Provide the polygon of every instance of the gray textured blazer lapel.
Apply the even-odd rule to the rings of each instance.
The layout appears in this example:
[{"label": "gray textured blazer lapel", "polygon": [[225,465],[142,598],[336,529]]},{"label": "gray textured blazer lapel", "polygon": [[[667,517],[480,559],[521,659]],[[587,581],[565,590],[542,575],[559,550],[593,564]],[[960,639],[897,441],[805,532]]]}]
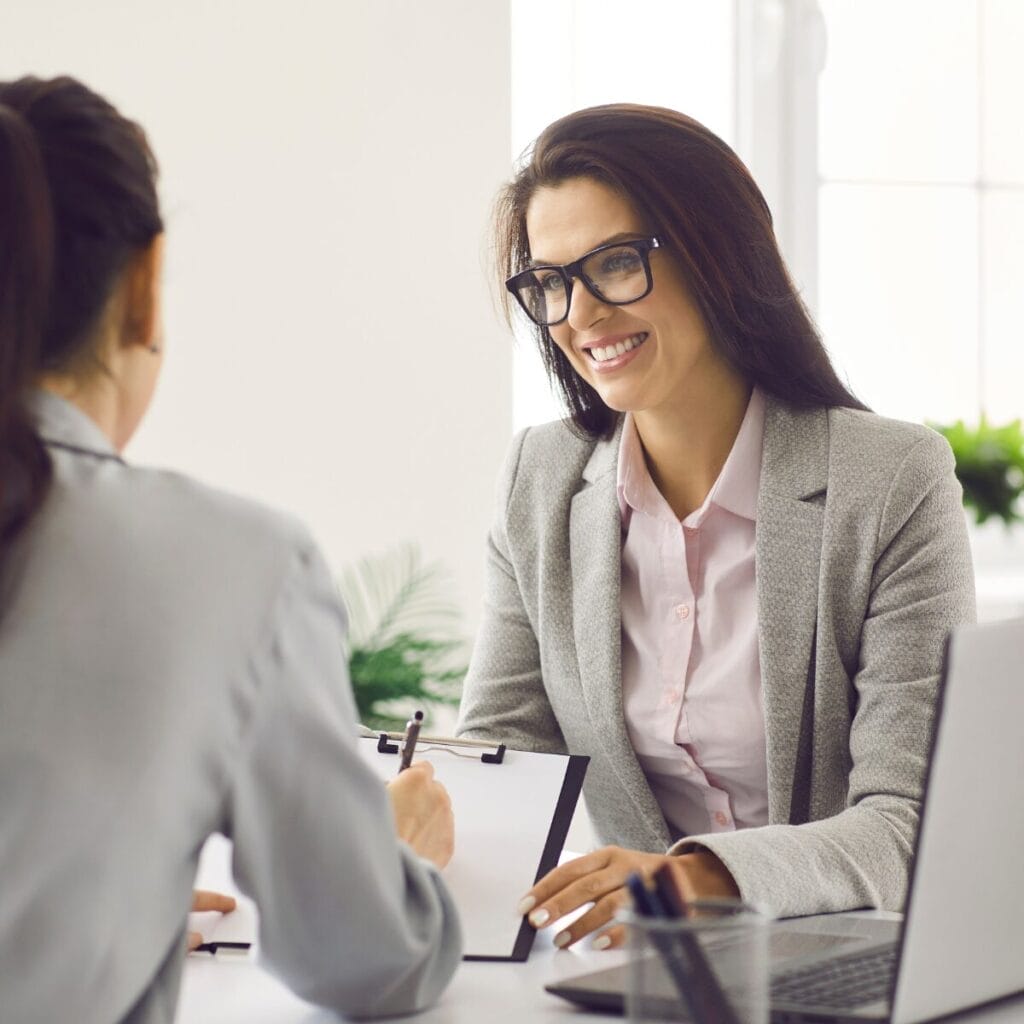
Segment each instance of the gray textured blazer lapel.
[{"label": "gray textured blazer lapel", "polygon": [[668,828],[630,743],[624,719],[621,670],[621,523],[616,488],[618,452],[622,426],[610,440],[598,442],[583,472],[583,488],[571,499],[569,533],[572,584],[573,630],[583,695],[589,717],[595,725],[617,778],[649,830],[654,844],[666,845]]},{"label": "gray textured blazer lapel", "polygon": [[[802,715],[814,642],[817,613],[825,491],[827,487],[829,430],[826,410],[798,411],[767,400],[756,527],[757,591],[761,670],[765,716],[770,824],[790,821],[794,779],[803,733],[811,727],[810,717]],[[810,736],[806,736],[803,750],[809,753]]]}]

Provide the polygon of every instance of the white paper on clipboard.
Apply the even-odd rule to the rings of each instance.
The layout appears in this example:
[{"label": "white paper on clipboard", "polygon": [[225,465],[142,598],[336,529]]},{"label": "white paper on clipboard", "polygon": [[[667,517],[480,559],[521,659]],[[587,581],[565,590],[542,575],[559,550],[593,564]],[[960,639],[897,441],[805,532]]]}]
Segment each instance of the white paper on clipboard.
[{"label": "white paper on clipboard", "polygon": [[[578,800],[589,758],[573,755],[543,754],[504,749],[499,763],[487,763],[480,758],[487,748],[457,746],[423,737],[416,749],[415,760],[429,760],[435,768],[435,778],[445,786],[452,801],[455,824],[455,853],[442,874],[458,908],[463,926],[465,959],[525,960],[533,943],[534,930],[514,912],[517,904],[538,878],[556,865]],[[377,748],[390,745],[376,736],[359,738],[361,756],[374,772],[386,782],[397,774],[399,759],[398,750],[383,752]]]}]

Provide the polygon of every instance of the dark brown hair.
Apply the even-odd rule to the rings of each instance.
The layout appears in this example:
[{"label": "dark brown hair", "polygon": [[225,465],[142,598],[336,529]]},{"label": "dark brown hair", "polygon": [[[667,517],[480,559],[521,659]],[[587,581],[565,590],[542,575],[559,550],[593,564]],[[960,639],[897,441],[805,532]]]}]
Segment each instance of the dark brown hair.
[{"label": "dark brown hair", "polygon": [[[681,267],[709,330],[710,340],[724,360],[749,382],[791,405],[866,408],[840,381],[807,310],[790,279],[775,240],[769,208],[746,167],[722,140],[688,116],[665,108],[620,104],[583,109],[552,123],[536,140],[523,167],[497,198],[495,233],[498,267],[503,279],[523,270],[530,258],[525,216],[534,191],[583,176],[601,182],[628,199]],[[565,400],[577,430],[594,437],[610,434],[619,418],[574,370],[545,328],[533,328],[548,375]],[[511,296],[503,290],[506,316],[511,317]]]},{"label": "dark brown hair", "polygon": [[70,369],[81,360],[120,273],[133,255],[148,246],[163,229],[155,187],[156,165],[142,130],[89,88],[68,77],[45,80],[29,77],[0,84],[0,553],[29,520],[44,499],[51,477],[51,461],[33,426],[26,407],[26,397],[39,374]]}]

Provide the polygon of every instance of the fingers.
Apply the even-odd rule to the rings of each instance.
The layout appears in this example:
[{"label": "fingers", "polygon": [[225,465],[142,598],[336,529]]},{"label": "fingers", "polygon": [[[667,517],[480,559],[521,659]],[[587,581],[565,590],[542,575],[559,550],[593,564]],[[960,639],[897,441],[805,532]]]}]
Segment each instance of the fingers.
[{"label": "fingers", "polygon": [[231,896],[212,891],[202,890],[193,890],[192,911],[218,911],[224,913],[232,911],[236,908],[236,900]]},{"label": "fingers", "polygon": [[422,760],[414,763],[409,767],[387,782],[388,787],[398,786],[402,788],[428,784],[434,777],[434,768],[432,762]]},{"label": "fingers", "polygon": [[[545,927],[588,904],[593,906],[556,936],[556,944],[565,947],[611,923],[615,914],[630,903],[624,882],[633,871],[648,876],[665,861],[673,859],[666,855],[650,854],[613,847],[606,847],[557,867],[534,886],[520,904],[519,910],[535,928]],[[609,939],[598,948],[609,948],[622,942],[622,931],[616,926],[601,934]]]},{"label": "fingers", "polygon": [[[591,916],[600,907],[605,907],[608,896],[621,888],[623,879],[619,872],[610,867],[587,874],[570,883],[563,889],[545,901],[543,905],[529,914],[527,919],[536,927],[548,926],[564,916],[588,904],[594,904],[594,908],[583,917]],[[612,911],[608,911],[597,923],[599,925],[608,922]],[[579,931],[579,935],[586,934],[590,929]]]},{"label": "fingers", "polygon": [[667,856],[611,847],[606,847],[559,866],[538,882],[524,898],[519,907],[521,913],[526,913],[533,927],[543,927],[589,902],[596,902],[609,893],[623,886],[630,873],[650,874]]},{"label": "fingers", "polygon": [[595,938],[594,943],[595,948],[611,948],[616,941],[620,944],[624,937],[624,930],[621,925],[613,923],[616,914],[630,903],[627,888],[619,887],[595,903],[591,908],[565,928],[556,934],[553,941],[556,948],[565,948],[611,923],[612,927]]},{"label": "fingers", "polygon": [[625,926],[617,924],[595,937],[591,944],[591,948],[596,949],[615,949],[623,947],[626,941],[627,933]]},{"label": "fingers", "polygon": [[[537,927],[541,927],[552,922],[561,914],[555,914],[555,908],[546,905],[557,895],[564,892],[566,888],[577,881],[606,867],[609,861],[610,853],[614,848],[606,847],[574,859],[555,868],[542,878],[526,895],[520,903],[518,909],[521,914],[529,914],[530,923]],[[548,916],[544,917],[543,910],[548,910]]]},{"label": "fingers", "polygon": [[186,942],[187,948],[187,952],[191,952],[197,949],[203,942],[203,936],[198,932],[188,931]]}]

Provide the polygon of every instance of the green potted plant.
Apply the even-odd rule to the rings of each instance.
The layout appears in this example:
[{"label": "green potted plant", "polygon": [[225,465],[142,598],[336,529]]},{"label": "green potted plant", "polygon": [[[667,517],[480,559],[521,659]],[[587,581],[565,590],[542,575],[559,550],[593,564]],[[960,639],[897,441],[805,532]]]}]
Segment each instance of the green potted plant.
[{"label": "green potted plant", "polygon": [[448,597],[445,577],[438,564],[423,564],[417,546],[408,543],[377,557],[367,557],[343,572],[339,585],[349,613],[348,657],[351,681],[361,723],[371,729],[389,731],[400,729],[414,709],[422,709],[429,723],[432,707],[458,705],[466,669],[463,640],[457,635],[459,611]]},{"label": "green potted plant", "polygon": [[971,427],[960,419],[951,425],[929,424],[949,440],[956,462],[956,474],[962,485],[964,505],[973,512],[977,524],[982,524],[991,518],[1002,520],[1007,527],[1024,520],[1019,509],[1019,500],[1024,488],[1024,433],[1019,419],[1000,427],[991,426],[983,414],[977,426]]}]

